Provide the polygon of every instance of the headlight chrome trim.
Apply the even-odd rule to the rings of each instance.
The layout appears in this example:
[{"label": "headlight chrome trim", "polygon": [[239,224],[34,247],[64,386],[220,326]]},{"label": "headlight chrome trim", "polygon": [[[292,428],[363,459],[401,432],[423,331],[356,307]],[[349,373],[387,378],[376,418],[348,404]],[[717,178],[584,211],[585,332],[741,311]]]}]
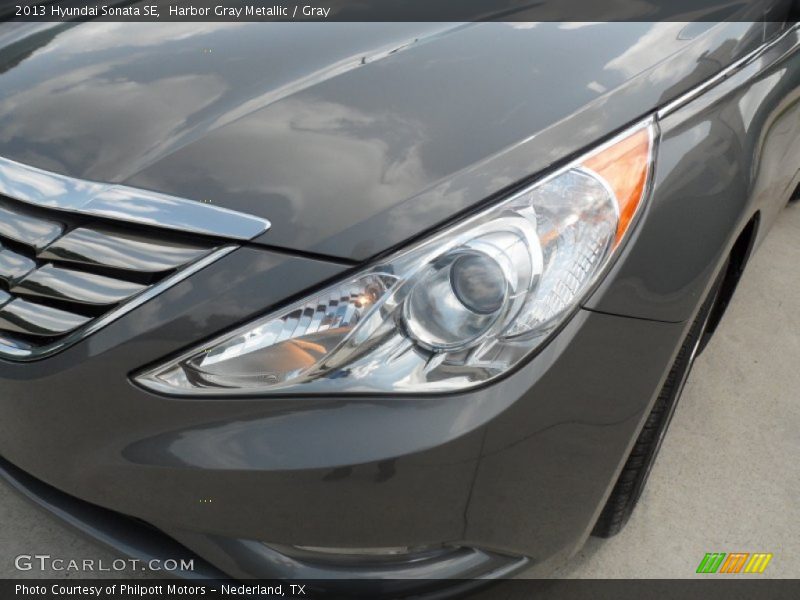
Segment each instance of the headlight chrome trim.
[{"label": "headlight chrome trim", "polygon": [[[617,144],[642,132],[646,132],[647,152],[644,168],[644,182],[629,224],[622,237],[611,242],[607,253],[601,257],[599,270],[591,273],[588,285],[580,289],[580,296],[566,307],[541,335],[533,337],[535,343],[505,367],[482,379],[456,385],[442,385],[424,389],[419,386],[404,387],[396,382],[385,388],[370,386],[341,386],[341,379],[351,376],[341,370],[342,361],[336,361],[333,350],[324,355],[333,357],[331,370],[343,373],[330,379],[320,375],[331,365],[322,360],[300,375],[290,377],[285,385],[251,388],[235,386],[176,388],[159,377],[165,370],[197,357],[200,349],[212,347],[253,329],[254,324],[266,322],[290,311],[292,306],[276,311],[185,352],[176,357],[135,373],[132,378],[139,385],[152,392],[173,397],[244,398],[256,396],[370,396],[415,394],[422,395],[439,395],[477,389],[515,371],[539,352],[562,328],[593,292],[611,268],[640,219],[652,189],[658,130],[656,118],[652,114],[565,164],[501,197],[490,206],[366,267],[359,268],[349,281],[372,274],[392,275],[394,270],[380,271],[381,265],[400,266],[397,271],[399,278],[405,277],[402,264],[410,256],[428,265],[436,257],[443,256],[464,243],[462,235],[471,240],[477,239],[482,223],[489,227],[503,211],[510,210],[526,195],[542,190],[556,178],[575,172],[601,185],[614,201],[615,219],[619,220],[619,207],[611,184],[583,163]],[[402,373],[409,370],[408,356],[415,352],[413,341],[395,337],[393,343],[385,344],[378,353],[373,345],[363,352],[351,349],[345,355],[352,370],[365,367],[357,359],[370,354],[374,361],[389,361]],[[370,339],[374,332],[386,334],[387,322],[392,323],[399,332],[403,331],[402,322],[392,319],[376,319],[380,306],[405,303],[408,293],[396,299],[396,288],[391,288],[362,319],[377,321],[370,333],[360,336],[359,342]],[[440,371],[449,358],[434,352],[425,365],[416,365],[416,375]],[[463,352],[463,360],[473,360],[480,351],[487,357],[493,349],[486,341]],[[509,345],[531,343],[523,334],[505,338]],[[309,301],[324,295],[324,290],[304,297]],[[347,338],[334,350],[347,346]]]}]

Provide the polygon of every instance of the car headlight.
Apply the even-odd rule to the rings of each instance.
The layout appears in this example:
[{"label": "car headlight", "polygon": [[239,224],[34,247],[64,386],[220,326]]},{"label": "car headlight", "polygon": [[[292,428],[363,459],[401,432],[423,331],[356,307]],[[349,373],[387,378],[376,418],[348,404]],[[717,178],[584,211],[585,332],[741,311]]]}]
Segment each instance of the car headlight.
[{"label": "car headlight", "polygon": [[503,374],[544,343],[553,331],[572,314],[600,276],[629,229],[647,191],[653,153],[655,125],[650,118],[584,156],[478,214],[314,294],[136,376],[137,383],[161,393],[189,395],[254,395],[272,393],[442,392],[473,387]]}]

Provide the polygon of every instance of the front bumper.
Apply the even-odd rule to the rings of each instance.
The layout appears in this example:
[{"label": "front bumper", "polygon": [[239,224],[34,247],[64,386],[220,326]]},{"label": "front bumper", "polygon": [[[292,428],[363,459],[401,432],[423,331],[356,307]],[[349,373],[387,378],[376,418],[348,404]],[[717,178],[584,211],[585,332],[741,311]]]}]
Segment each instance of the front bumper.
[{"label": "front bumper", "polygon": [[[399,577],[459,577],[507,574],[529,562],[541,570],[575,551],[587,536],[679,344],[685,326],[579,311],[536,359],[498,383],[468,393],[430,397],[301,398],[200,400],[157,397],[131,384],[128,375],[152,358],[177,350],[185,339],[199,339],[252,315],[269,290],[252,290],[258,281],[282,280],[300,289],[341,267],[244,248],[230,255],[78,345],[45,361],[27,364],[0,363],[0,457],[77,499],[149,522],[233,577],[330,577],[332,572],[325,563],[291,560],[272,551],[276,547],[306,546],[348,548],[448,546],[469,549],[459,554],[442,553],[443,560],[418,561],[391,569]],[[363,565],[351,565],[334,573],[343,577],[388,577]],[[227,292],[210,294],[227,275]]]}]

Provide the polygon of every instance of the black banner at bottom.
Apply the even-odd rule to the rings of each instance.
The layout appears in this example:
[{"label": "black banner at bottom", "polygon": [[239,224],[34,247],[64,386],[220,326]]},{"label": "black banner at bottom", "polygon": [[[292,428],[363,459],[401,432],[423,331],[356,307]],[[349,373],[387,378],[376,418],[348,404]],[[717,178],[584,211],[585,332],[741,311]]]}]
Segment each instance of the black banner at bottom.
[{"label": "black banner at bottom", "polygon": [[241,598],[282,599],[418,598],[423,599],[466,598],[472,600],[522,600],[537,599],[580,600],[647,600],[663,598],[686,600],[795,600],[800,597],[800,580],[770,580],[754,578],[700,576],[696,579],[674,580],[625,580],[617,579],[595,580],[528,580],[522,579],[494,581],[470,580],[380,580],[236,581],[130,580],[90,579],[36,580],[8,579],[0,580],[0,598],[61,600],[81,598],[157,600]]}]

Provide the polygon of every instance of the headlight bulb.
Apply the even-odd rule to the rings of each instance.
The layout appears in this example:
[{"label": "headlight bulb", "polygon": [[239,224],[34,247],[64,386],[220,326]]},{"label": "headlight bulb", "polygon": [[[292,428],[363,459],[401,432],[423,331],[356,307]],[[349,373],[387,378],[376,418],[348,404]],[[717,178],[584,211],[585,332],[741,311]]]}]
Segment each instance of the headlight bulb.
[{"label": "headlight bulb", "polygon": [[480,315],[490,315],[496,313],[503,305],[507,296],[508,284],[503,271],[499,264],[488,255],[476,253],[470,253],[459,256],[450,266],[450,285],[456,297],[466,309]]}]

